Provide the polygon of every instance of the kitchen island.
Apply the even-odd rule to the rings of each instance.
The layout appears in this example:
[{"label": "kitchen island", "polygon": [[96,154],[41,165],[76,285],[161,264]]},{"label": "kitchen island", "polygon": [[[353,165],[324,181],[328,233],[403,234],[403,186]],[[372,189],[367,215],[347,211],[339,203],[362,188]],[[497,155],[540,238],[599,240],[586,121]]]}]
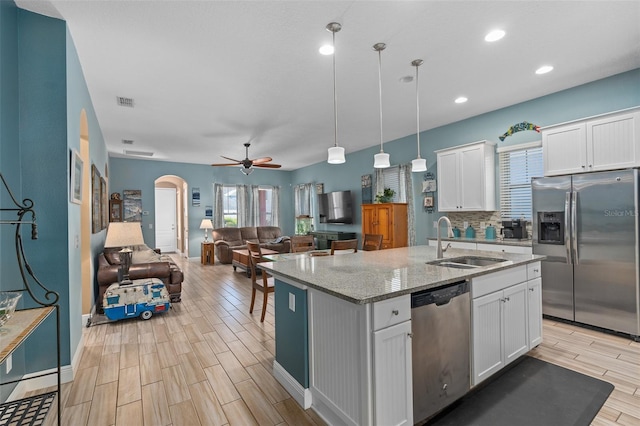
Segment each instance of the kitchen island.
[{"label": "kitchen island", "polygon": [[[436,260],[436,248],[425,246],[411,247],[343,255],[314,257],[302,255],[290,260],[259,264],[276,277],[275,313],[276,323],[276,358],[274,362],[274,375],[304,408],[312,407],[330,424],[413,424],[411,337],[411,294],[466,280],[471,282],[473,322],[484,313],[493,314],[508,297],[500,297],[498,304],[483,302],[514,287],[522,297],[510,296],[515,301],[527,302],[529,283],[539,285],[539,263],[544,257],[531,255],[448,249],[444,256],[448,258],[467,256],[498,257],[504,261],[487,266],[464,269],[445,267],[427,263]],[[505,345],[500,343],[505,336],[513,336],[513,332],[505,332],[503,315],[499,313],[500,322],[491,329],[472,328],[472,386],[530,349],[530,321],[506,321],[523,327],[516,351],[505,351]],[[475,343],[477,337],[498,334],[498,344],[485,348]],[[541,311],[520,305],[520,316],[529,315],[541,326]],[[476,294],[482,303],[475,306]]]}]

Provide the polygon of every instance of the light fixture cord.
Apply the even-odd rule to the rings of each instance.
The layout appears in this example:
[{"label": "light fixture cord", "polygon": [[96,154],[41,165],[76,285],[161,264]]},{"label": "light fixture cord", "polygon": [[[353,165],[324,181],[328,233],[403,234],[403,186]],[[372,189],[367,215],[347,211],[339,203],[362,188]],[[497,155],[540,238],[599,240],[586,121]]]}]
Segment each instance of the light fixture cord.
[{"label": "light fixture cord", "polygon": [[417,120],[416,119],[417,126],[417,134],[416,132],[417,140],[417,158],[419,159],[421,158],[420,153],[420,128],[419,124],[420,116],[419,90],[419,75],[418,68],[420,64],[416,64],[416,102]]},{"label": "light fixture cord", "polygon": [[337,101],[336,78],[336,63],[335,58],[336,54],[335,43],[335,35],[336,31],[332,29],[333,50],[334,48],[333,57],[333,81],[334,103],[334,147],[337,147],[337,128],[338,124],[337,113]]},{"label": "light fixture cord", "polygon": [[383,153],[383,129],[382,106],[382,93],[381,70],[381,53],[382,49],[378,49],[379,58],[379,89],[380,109],[379,113],[380,117],[380,152]]}]

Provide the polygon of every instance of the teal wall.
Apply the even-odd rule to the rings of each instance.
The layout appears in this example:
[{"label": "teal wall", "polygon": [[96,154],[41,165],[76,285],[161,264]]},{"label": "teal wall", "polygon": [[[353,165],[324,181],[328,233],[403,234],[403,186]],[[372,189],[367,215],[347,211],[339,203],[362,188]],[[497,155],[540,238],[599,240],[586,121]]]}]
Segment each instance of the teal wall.
[{"label": "teal wall", "polygon": [[[308,325],[307,291],[297,288],[276,278],[275,283],[274,307],[275,313],[275,327],[278,332],[276,336],[276,350],[275,359],[304,389],[309,388]],[[295,298],[295,311],[289,310],[289,294],[293,294]]]},{"label": "teal wall", "polygon": [[[145,243],[152,248],[155,244],[155,202],[154,183],[157,178],[167,175],[175,175],[185,180],[188,184],[189,246],[189,257],[200,257],[200,244],[204,236],[203,231],[199,229],[200,222],[205,216],[205,206],[213,206],[213,183],[229,184],[270,185],[280,187],[280,225],[285,235],[292,235],[294,226],[293,195],[293,189],[290,184],[290,172],[271,170],[255,169],[251,175],[247,176],[243,175],[237,167],[212,167],[208,165],[199,165],[173,162],[115,158],[110,158],[110,192],[121,192],[126,189],[136,189],[142,191],[142,209],[150,214],[142,216],[142,226]],[[199,207],[191,206],[191,192],[193,188],[199,188],[201,196]]]},{"label": "teal wall", "polygon": [[[80,254],[70,238],[80,234],[80,206],[70,204],[68,195],[70,148],[79,149],[79,125],[80,111],[86,111],[92,137],[91,160],[104,169],[107,161],[106,147],[94,112],[76,52],[64,21],[46,17],[16,8],[12,1],[0,1],[0,170],[6,178],[17,199],[29,198],[34,201],[38,230],[38,240],[31,240],[28,226],[22,233],[26,258],[34,273],[45,286],[60,295],[61,365],[69,365],[79,345],[82,332]],[[13,356],[13,371],[7,376],[3,365],[0,369],[0,380],[4,382],[22,375],[55,367],[55,317],[49,317]],[[14,247],[14,226],[0,226],[0,291],[22,288]],[[95,253],[102,248],[104,237],[104,232],[91,237]],[[1,208],[13,208],[4,188],[0,188]],[[3,386],[0,390],[0,400],[5,400],[14,386]],[[25,292],[20,307],[37,306]],[[36,296],[44,301],[44,292],[35,290]]]}]

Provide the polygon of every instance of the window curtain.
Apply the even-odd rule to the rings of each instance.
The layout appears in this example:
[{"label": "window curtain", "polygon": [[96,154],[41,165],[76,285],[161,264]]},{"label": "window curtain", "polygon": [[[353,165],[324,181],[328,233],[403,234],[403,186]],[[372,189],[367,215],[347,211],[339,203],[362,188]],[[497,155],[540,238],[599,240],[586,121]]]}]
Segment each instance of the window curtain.
[{"label": "window curtain", "polygon": [[386,169],[376,168],[375,171],[375,185],[374,189],[373,200],[377,199],[375,198],[377,194],[382,194],[384,190],[385,185],[384,180],[384,170]]},{"label": "window curtain", "polygon": [[271,225],[280,227],[279,216],[279,205],[280,191],[280,187],[274,186],[272,189],[272,221]]},{"label": "window curtain", "polygon": [[250,185],[251,199],[251,218],[250,216],[251,225],[246,226],[259,226],[260,209],[259,198],[259,193],[260,187],[257,185]]},{"label": "window curtain", "polygon": [[223,185],[218,183],[214,183],[214,209],[213,224],[214,228],[223,228],[224,226],[223,198]]},{"label": "window curtain", "polygon": [[238,227],[253,226],[253,221],[252,216],[250,209],[249,190],[248,186],[244,185],[236,185],[236,190],[238,217]]},{"label": "window curtain", "polygon": [[408,214],[408,246],[415,246],[416,244],[415,233],[416,235],[415,226],[414,199],[412,185],[412,166],[410,162],[409,164],[399,165],[399,174],[400,190],[401,194],[404,193],[404,197],[401,196],[400,199],[404,199],[408,206],[407,210]]},{"label": "window curtain", "polygon": [[307,183],[305,184],[299,184],[294,187],[294,213],[295,217],[303,215],[308,215],[312,217],[314,216],[313,208],[312,197],[314,186],[312,183]]}]

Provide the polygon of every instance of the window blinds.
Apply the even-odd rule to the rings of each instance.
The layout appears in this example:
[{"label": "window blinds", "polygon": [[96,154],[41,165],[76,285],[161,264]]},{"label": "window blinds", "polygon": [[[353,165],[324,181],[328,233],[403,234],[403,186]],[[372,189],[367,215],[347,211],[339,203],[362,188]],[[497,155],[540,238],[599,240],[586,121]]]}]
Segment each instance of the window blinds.
[{"label": "window blinds", "polygon": [[516,218],[524,218],[531,221],[532,212],[531,177],[539,177],[543,175],[543,168],[542,147],[526,148],[499,152],[500,201],[501,218],[506,220]]}]

